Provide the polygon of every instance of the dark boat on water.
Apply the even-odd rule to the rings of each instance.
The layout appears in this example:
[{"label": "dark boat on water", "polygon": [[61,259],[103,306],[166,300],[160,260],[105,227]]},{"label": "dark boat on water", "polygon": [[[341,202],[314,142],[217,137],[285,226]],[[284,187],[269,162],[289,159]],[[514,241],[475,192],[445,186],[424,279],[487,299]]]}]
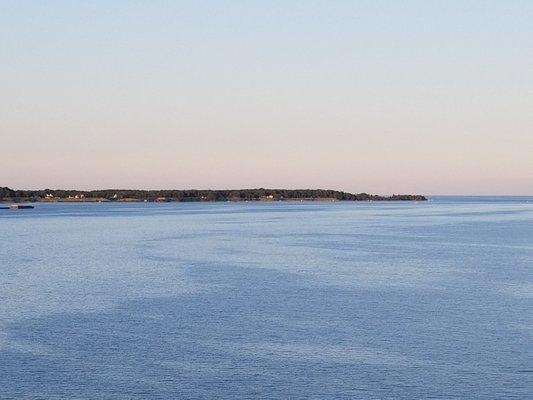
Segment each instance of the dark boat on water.
[{"label": "dark boat on water", "polygon": [[32,205],[28,205],[16,204],[12,204],[14,205],[10,205],[10,209],[14,210],[21,209],[32,209],[35,207]]},{"label": "dark boat on water", "polygon": [[19,204],[11,204],[13,205],[5,206],[0,206],[0,209],[9,209],[13,210],[24,209],[33,209],[34,207],[33,205]]}]

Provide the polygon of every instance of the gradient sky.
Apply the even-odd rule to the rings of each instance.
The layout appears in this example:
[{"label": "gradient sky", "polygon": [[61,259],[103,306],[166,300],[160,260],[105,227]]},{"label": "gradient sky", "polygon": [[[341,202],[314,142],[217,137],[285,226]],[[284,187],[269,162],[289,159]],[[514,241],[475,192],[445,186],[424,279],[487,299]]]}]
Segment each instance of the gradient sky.
[{"label": "gradient sky", "polygon": [[383,193],[466,194],[533,194],[533,0],[525,1],[378,1],[287,1],[0,1],[0,185],[23,189],[66,188],[248,188],[252,187],[325,188]]}]

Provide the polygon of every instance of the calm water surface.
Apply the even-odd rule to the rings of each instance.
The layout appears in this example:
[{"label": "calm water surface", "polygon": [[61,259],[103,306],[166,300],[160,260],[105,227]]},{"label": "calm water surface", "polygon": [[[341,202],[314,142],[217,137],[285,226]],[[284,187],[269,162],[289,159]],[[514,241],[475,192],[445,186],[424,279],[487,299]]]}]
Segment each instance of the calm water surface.
[{"label": "calm water surface", "polygon": [[35,210],[0,210],[0,398],[47,399],[159,399],[186,398],[195,399],[294,398],[427,399],[524,399],[533,397],[533,198],[433,198],[427,203],[317,203],[115,204],[37,204]]}]

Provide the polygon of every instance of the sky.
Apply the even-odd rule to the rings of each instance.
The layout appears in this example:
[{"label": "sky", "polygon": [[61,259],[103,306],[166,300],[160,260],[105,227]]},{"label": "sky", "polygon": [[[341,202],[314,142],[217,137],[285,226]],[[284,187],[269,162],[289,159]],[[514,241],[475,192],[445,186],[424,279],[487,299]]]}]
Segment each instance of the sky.
[{"label": "sky", "polygon": [[453,1],[315,0],[245,1],[38,1],[0,0],[0,185],[18,189],[75,188],[187,189],[194,188],[322,188],[371,193],[472,194],[533,194],[533,1]]}]

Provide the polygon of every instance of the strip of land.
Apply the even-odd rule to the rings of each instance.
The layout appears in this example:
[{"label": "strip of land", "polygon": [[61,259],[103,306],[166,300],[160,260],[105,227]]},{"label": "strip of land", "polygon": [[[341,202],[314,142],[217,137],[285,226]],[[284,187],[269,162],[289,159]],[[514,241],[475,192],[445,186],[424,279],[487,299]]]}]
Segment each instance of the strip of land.
[{"label": "strip of land", "polygon": [[0,187],[0,201],[9,202],[106,202],[110,201],[127,202],[138,202],[142,201],[155,202],[190,202],[201,201],[205,202],[224,201],[423,201],[427,200],[425,196],[415,194],[384,196],[361,193],[355,194],[342,191],[318,189],[304,189],[300,190],[280,189],[263,189],[215,190],[117,190],[113,189],[86,191],[74,190],[14,190],[7,187]]}]

